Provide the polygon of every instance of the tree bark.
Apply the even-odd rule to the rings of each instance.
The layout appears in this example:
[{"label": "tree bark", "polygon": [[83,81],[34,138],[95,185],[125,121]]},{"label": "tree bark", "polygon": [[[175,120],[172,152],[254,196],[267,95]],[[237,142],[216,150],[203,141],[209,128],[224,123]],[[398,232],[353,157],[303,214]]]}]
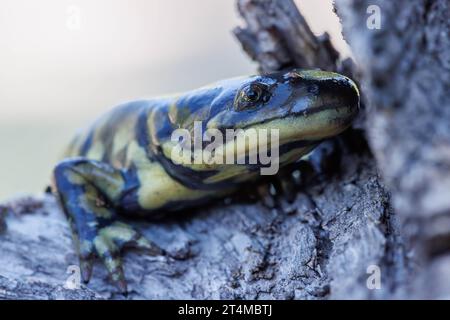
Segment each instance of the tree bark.
[{"label": "tree bark", "polygon": [[[422,267],[415,291],[419,297],[450,297],[450,196],[450,77],[450,2],[445,0],[388,1],[356,0],[336,0],[336,5],[344,27],[344,33],[350,44],[363,75],[361,79],[368,108],[366,130],[369,142],[383,177],[392,193],[392,203],[403,227],[404,234]],[[369,15],[365,10],[371,5],[378,6],[381,16],[380,29],[370,29],[365,25]]]},{"label": "tree bark", "polygon": [[[382,30],[375,31],[365,28],[366,6],[378,1],[337,0],[336,4],[356,61],[342,61],[326,35],[315,37],[292,0],[278,1],[237,0],[238,9],[246,24],[233,30],[244,49],[263,72],[295,67],[335,70],[350,76],[361,83],[365,106],[355,129],[321,146],[313,157],[314,173],[306,184],[297,187],[295,201],[272,211],[258,203],[229,201],[179,214],[158,223],[135,221],[131,222],[152,240],[168,250],[173,258],[151,258],[134,251],[125,255],[124,264],[130,290],[129,298],[166,299],[212,299],[316,299],[357,298],[366,299],[416,297],[416,292],[407,286],[418,263],[425,280],[442,281],[447,270],[440,237],[446,229],[447,208],[444,190],[448,182],[448,130],[449,111],[445,107],[448,84],[448,9],[444,1],[382,1]],[[52,196],[13,199],[3,205],[0,215],[8,212],[6,229],[0,237],[0,298],[74,298],[78,299],[123,298],[109,283],[103,267],[97,265],[89,288],[67,289],[67,267],[78,264],[73,251],[68,225]],[[431,297],[441,297],[449,293],[443,288],[429,293]],[[418,221],[425,221],[424,232],[418,232]],[[424,248],[425,255],[413,255],[417,248]],[[393,192],[395,212],[392,208],[389,189]],[[411,224],[414,228],[405,233],[400,232]],[[375,279],[380,271],[380,287]],[[424,289],[418,283],[414,289]],[[365,145],[367,135],[370,149]]]},{"label": "tree bark", "polygon": [[[171,220],[165,220],[155,224],[139,221],[131,222],[149,238],[168,250],[175,259],[149,257],[136,252],[129,252],[125,255],[124,264],[130,291],[128,298],[133,299],[308,299],[339,298],[373,298],[391,296],[394,283],[389,280],[380,290],[369,290],[366,286],[368,265],[381,265],[383,272],[401,275],[402,271],[397,259],[403,260],[403,253],[394,230],[395,221],[389,208],[388,197],[378,177],[373,160],[368,154],[347,150],[343,154],[341,169],[335,175],[314,177],[303,190],[299,190],[294,203],[277,210],[270,210],[258,203],[223,203],[197,209],[192,213],[181,212]],[[0,299],[9,298],[87,299],[104,298],[123,299],[109,283],[102,264],[95,265],[93,278],[87,287],[74,290],[65,289],[66,284],[72,277],[67,272],[77,264],[67,223],[54,198],[48,195],[42,198],[19,198],[4,204],[4,210],[9,211],[7,222],[8,228],[0,237]]]}]

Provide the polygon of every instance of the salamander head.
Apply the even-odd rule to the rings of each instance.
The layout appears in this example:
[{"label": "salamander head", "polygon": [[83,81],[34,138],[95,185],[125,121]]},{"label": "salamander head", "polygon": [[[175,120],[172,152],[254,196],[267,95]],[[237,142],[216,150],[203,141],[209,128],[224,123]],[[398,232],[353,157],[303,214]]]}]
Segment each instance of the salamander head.
[{"label": "salamander head", "polygon": [[206,128],[215,128],[223,131],[227,129],[257,129],[278,130],[279,134],[280,165],[294,161],[309,151],[324,139],[337,135],[349,127],[359,111],[359,92],[354,82],[345,76],[336,73],[314,70],[294,70],[284,73],[279,73],[250,77],[232,85],[224,85],[221,94],[216,97],[211,106],[211,117],[206,124]]},{"label": "salamander head", "polygon": [[318,141],[337,135],[349,127],[359,110],[359,92],[354,82],[348,78],[337,73],[313,70],[293,70],[286,73],[277,73],[251,77],[244,80],[237,86],[222,91],[213,102],[212,109],[221,110],[213,113],[206,126],[207,128],[228,129],[248,128],[263,129],[280,129],[280,142],[291,142],[299,140]]},{"label": "salamander head", "polygon": [[[278,133],[277,143],[279,166],[294,162],[310,151],[324,139],[335,136],[349,127],[359,111],[359,92],[354,82],[348,78],[337,73],[313,70],[295,70],[228,80],[217,83],[212,86],[194,91],[181,96],[172,106],[169,116],[172,128],[180,128],[195,133],[194,123],[199,123],[202,130],[212,129],[226,137],[228,131],[241,129],[245,134],[251,131],[272,133],[275,129]],[[234,179],[254,171],[256,166],[239,165],[235,166],[217,165],[213,164],[188,166],[196,170],[216,172],[215,178],[207,181],[220,181]],[[214,140],[219,147],[211,154],[217,158],[218,152],[222,158],[232,152],[237,153],[237,158],[248,157],[249,150],[261,154],[259,146],[260,140],[247,140],[242,147],[237,141],[224,140],[218,144],[215,138]],[[172,152],[175,144],[173,138],[171,143],[162,143],[165,156],[175,162],[177,155]],[[267,147],[271,149],[273,141],[267,137]],[[205,143],[199,145],[204,148]]]}]

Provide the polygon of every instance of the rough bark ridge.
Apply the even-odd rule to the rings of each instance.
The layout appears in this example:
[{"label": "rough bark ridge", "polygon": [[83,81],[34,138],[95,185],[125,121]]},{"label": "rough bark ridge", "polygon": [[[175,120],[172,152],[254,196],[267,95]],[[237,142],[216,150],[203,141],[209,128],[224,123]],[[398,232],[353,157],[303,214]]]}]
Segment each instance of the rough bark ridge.
[{"label": "rough bark ridge", "polygon": [[[336,0],[336,5],[344,27],[344,34],[353,49],[354,55],[363,73],[362,82],[368,108],[367,132],[371,148],[376,157],[378,166],[393,195],[393,204],[411,244],[415,247],[424,271],[416,284],[418,297],[450,297],[450,196],[450,67],[450,2],[445,0],[387,1],[359,0]],[[381,16],[381,28],[372,30],[366,27],[368,5],[377,5]]]},{"label": "rough bark ridge", "polygon": [[[159,223],[134,222],[135,226],[171,253],[176,259],[153,258],[137,253],[127,253],[124,261],[130,292],[128,298],[163,299],[167,298],[196,299],[214,298],[271,299],[374,298],[391,296],[394,283],[388,280],[381,290],[370,290],[366,287],[367,267],[373,264],[379,265],[386,274],[397,274],[402,271],[395,259],[403,255],[392,228],[385,221],[392,221],[387,195],[376,173],[373,159],[368,154],[345,150],[342,160],[343,164],[337,175],[314,177],[305,190],[300,190],[293,205],[285,204],[282,210],[270,210],[257,203],[220,204],[199,209],[189,215],[181,214],[172,220]],[[4,208],[14,215],[7,219],[8,227],[1,237],[0,298],[86,299],[105,298],[124,298],[108,282],[103,266],[97,264],[88,290],[83,285],[78,291],[64,288],[69,277],[68,268],[77,264],[67,223],[52,195],[43,198],[20,198],[6,203]]]},{"label": "rough bark ridge", "polygon": [[[291,0],[277,1],[238,0],[238,9],[247,25],[234,31],[247,53],[258,62],[262,71],[271,71],[293,66],[337,70],[359,80],[367,97],[366,102],[370,107],[367,130],[371,147],[389,186],[394,192],[395,206],[402,218],[400,224],[391,210],[389,195],[378,174],[376,162],[366,148],[360,130],[353,130],[333,142],[341,149],[340,160],[328,174],[314,175],[306,186],[300,187],[293,205],[283,205],[281,210],[268,210],[259,204],[249,203],[219,204],[155,224],[134,222],[148,237],[167,249],[176,259],[151,258],[135,253],[127,254],[124,260],[131,291],[129,298],[298,298],[312,299],[335,298],[385,298],[413,296],[411,290],[405,290],[411,271],[410,254],[404,250],[399,227],[411,219],[416,227],[419,221],[425,221],[427,239],[436,239],[446,227],[447,200],[441,191],[448,183],[448,158],[443,157],[448,151],[448,111],[443,106],[448,78],[448,44],[448,16],[448,5],[443,1],[380,1],[383,22],[390,28],[374,31],[366,28],[367,6],[378,1],[338,0],[337,6],[361,73],[348,61],[341,63],[327,36],[315,37]],[[88,289],[64,290],[67,266],[76,264],[67,224],[52,197],[11,200],[0,213],[13,212],[7,218],[8,228],[0,237],[0,298],[121,298],[108,283],[103,268],[97,267]],[[425,270],[432,275],[423,279],[444,283],[449,258],[439,254],[439,260],[428,258]],[[375,264],[381,270],[381,289],[370,290],[367,284],[367,268]],[[425,248],[439,248],[435,245],[444,241],[425,241],[421,235],[418,243]],[[443,297],[444,289],[433,292],[427,290],[432,297]],[[325,154],[330,151],[325,144],[318,152]],[[438,192],[438,200],[427,190]],[[443,178],[433,179],[435,173]],[[421,212],[412,210],[416,205]]]}]

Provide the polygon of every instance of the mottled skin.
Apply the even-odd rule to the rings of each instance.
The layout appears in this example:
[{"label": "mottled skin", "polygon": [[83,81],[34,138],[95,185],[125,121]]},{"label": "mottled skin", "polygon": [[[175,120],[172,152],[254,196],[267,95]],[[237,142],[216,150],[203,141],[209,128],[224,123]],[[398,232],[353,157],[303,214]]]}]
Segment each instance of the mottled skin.
[{"label": "mottled skin", "polygon": [[156,256],[165,252],[129,226],[117,220],[120,215],[140,214],[148,217],[196,205],[231,193],[236,190],[245,182],[260,179],[258,167],[243,164],[199,165],[175,164],[171,158],[171,151],[175,143],[170,140],[173,129],[184,128],[192,131],[194,121],[202,121],[203,128],[223,130],[230,128],[279,129],[280,143],[280,166],[294,163],[309,152],[324,139],[339,134],[351,124],[359,109],[359,95],[356,86],[350,79],[335,73],[319,71],[293,70],[289,72],[225,80],[204,88],[171,97],[132,102],[116,107],[100,118],[85,131],[78,134],[70,145],[62,161],[54,168],[54,181],[63,208],[71,224],[79,256],[83,279],[87,282],[91,274],[93,258],[99,257],[104,263],[113,280],[122,291],[127,291],[120,258],[120,251],[126,244],[143,249]]}]

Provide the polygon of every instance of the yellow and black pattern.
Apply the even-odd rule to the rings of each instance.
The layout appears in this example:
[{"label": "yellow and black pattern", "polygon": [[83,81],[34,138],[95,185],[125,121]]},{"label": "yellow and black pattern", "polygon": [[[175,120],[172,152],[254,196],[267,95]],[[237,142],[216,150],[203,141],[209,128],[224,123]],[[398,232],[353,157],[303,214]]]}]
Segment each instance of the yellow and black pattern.
[{"label": "yellow and black pattern", "polygon": [[[119,254],[122,247],[130,244],[154,254],[164,254],[163,250],[147,240],[130,227],[116,220],[121,215],[140,214],[146,216],[159,215],[163,212],[178,210],[224,196],[237,190],[242,183],[259,179],[259,166],[251,164],[178,163],[171,158],[175,143],[170,139],[174,130],[181,128],[193,133],[195,121],[200,121],[203,130],[212,129],[224,132],[228,129],[277,129],[279,133],[279,157],[280,167],[293,163],[309,152],[324,139],[338,134],[348,127],[358,112],[359,96],[356,86],[350,79],[335,73],[318,71],[293,70],[289,72],[227,80],[213,85],[173,97],[132,102],[117,107],[97,120],[86,130],[79,133],[69,146],[62,161],[55,167],[54,174],[55,186],[65,212],[71,224],[80,258],[83,278],[87,283],[90,277],[93,257],[97,256],[102,259],[113,280],[125,292],[126,286]],[[224,153],[237,150],[236,141],[225,141],[223,147]],[[245,153],[257,146],[247,145],[241,151]]]}]

